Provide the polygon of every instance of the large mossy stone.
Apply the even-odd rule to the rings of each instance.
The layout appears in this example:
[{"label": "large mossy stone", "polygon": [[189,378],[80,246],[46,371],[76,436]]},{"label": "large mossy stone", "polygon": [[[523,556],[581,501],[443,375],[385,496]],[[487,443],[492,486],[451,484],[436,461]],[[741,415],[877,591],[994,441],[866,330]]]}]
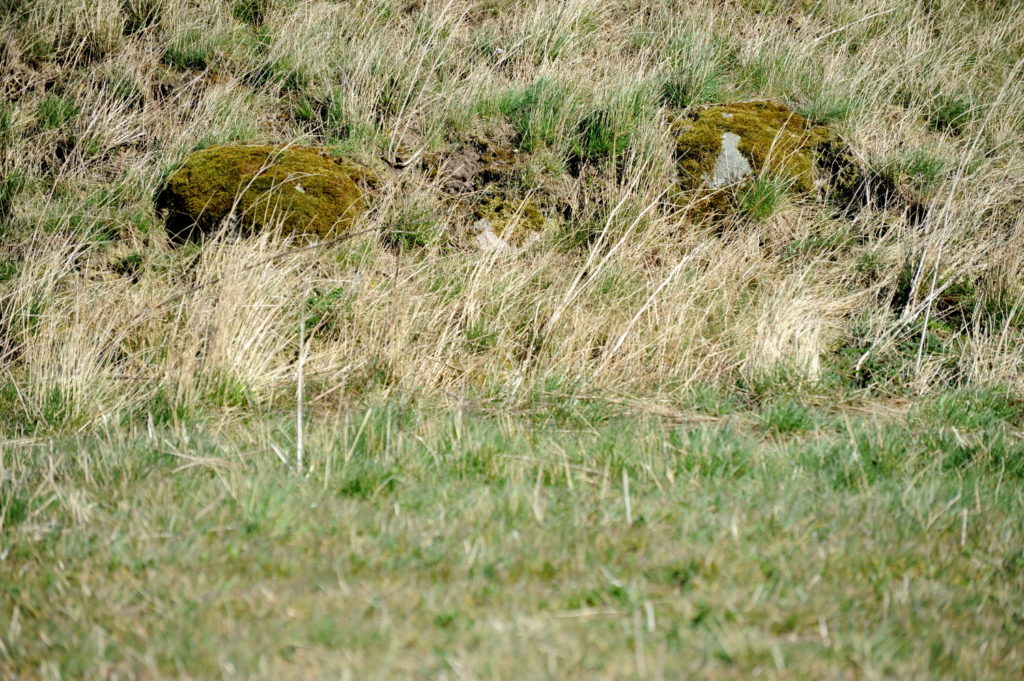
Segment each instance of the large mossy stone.
[{"label": "large mossy stone", "polygon": [[753,101],[709,106],[690,112],[674,124],[672,130],[675,141],[675,152],[680,188],[703,207],[702,212],[721,212],[729,209],[734,190],[753,178],[769,179],[785,184],[793,193],[808,193],[817,188],[847,198],[858,182],[859,172],[844,144],[829,127],[816,124],[783,105],[766,101]]},{"label": "large mossy stone", "polygon": [[321,238],[333,237],[345,231],[367,208],[366,190],[374,184],[372,176],[363,169],[315,148],[263,145],[224,145],[193,152],[167,179],[157,196],[157,207],[166,213],[168,233],[179,241],[213,232],[228,222],[250,233],[280,226],[285,234],[304,234]]}]

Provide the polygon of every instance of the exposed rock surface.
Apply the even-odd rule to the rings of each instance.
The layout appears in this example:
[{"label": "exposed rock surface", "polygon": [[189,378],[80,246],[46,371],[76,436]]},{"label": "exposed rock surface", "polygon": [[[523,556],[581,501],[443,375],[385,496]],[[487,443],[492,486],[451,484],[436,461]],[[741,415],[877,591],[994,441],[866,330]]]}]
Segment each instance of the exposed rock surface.
[{"label": "exposed rock surface", "polygon": [[739,144],[742,138],[731,132],[724,132],[721,138],[721,150],[716,160],[714,168],[704,178],[709,187],[717,189],[737,182],[753,174],[753,170],[746,158],[739,149]]},{"label": "exposed rock surface", "polygon": [[315,148],[260,145],[226,145],[208,148],[193,153],[170,175],[157,196],[157,207],[166,213],[168,233],[178,241],[212,232],[227,222],[250,232],[281,225],[285,233],[330,237],[343,232],[367,207],[366,192],[375,182],[367,171]]},{"label": "exposed rock surface", "polygon": [[794,192],[810,192],[817,188],[848,201],[860,180],[860,172],[845,146],[828,126],[815,124],[789,108],[773,102],[756,101],[708,106],[690,113],[673,125],[680,186],[684,191],[713,194],[701,202],[712,211],[729,209],[731,189],[753,177],[763,177],[782,182]]}]

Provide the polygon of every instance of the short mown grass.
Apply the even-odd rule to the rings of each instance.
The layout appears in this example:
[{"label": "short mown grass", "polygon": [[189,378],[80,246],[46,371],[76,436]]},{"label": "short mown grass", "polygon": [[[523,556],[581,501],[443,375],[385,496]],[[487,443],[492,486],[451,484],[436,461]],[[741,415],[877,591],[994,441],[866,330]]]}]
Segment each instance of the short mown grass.
[{"label": "short mown grass", "polygon": [[[233,670],[262,670],[276,678],[432,678],[470,668],[494,678],[658,678],[680,674],[737,679],[756,672],[771,678],[925,674],[946,678],[1003,678],[1018,649],[1024,594],[1022,503],[1017,491],[1024,475],[1020,409],[997,392],[948,395],[907,410],[879,404],[852,416],[790,402],[766,407],[762,432],[751,415],[690,412],[655,417],[609,404],[611,419],[579,428],[507,416],[385,404],[314,417],[306,434],[305,471],[294,471],[294,426],[288,419],[119,430],[54,443],[7,443],[0,505],[2,670],[92,679],[115,671],[128,677],[219,677]],[[569,414],[594,408],[569,401],[560,407]]]}]

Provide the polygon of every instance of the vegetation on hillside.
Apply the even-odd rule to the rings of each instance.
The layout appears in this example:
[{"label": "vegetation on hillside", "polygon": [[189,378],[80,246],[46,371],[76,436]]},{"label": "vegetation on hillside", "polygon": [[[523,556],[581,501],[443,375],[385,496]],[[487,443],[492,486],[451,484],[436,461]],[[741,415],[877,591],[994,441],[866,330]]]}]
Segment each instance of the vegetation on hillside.
[{"label": "vegetation on hillside", "polygon": [[[715,678],[1019,678],[1024,662],[1024,503],[1019,492],[1024,462],[1024,6],[1011,0],[658,0],[0,0],[0,675],[15,678],[676,678],[686,673]],[[216,229],[203,240],[173,240],[154,199],[190,153],[233,142],[320,148],[375,177],[373,197],[344,233],[322,242],[272,226],[251,236]],[[796,112],[841,152],[874,194],[855,205],[767,171],[734,189],[726,216],[707,221],[679,175],[679,127],[708,105],[765,101]],[[508,248],[479,249],[482,229],[507,239]]]}]

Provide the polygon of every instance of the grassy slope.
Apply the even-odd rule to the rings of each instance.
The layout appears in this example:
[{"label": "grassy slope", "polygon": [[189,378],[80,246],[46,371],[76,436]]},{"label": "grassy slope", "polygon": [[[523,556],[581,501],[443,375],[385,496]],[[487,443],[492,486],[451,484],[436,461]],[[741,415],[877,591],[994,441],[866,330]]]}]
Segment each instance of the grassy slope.
[{"label": "grassy slope", "polygon": [[[1024,527],[1022,414],[1024,97],[1021,3],[941,0],[868,3],[811,0],[662,3],[624,1],[355,2],[124,0],[0,3],[0,461],[0,675],[21,678],[680,678],[1019,678],[1024,667]],[[349,241],[304,250],[278,240],[218,238],[200,246],[171,247],[151,203],[162,177],[192,149],[234,140],[323,144],[374,169],[383,181],[373,209]],[[719,227],[693,223],[672,201],[671,122],[690,105],[767,96],[835,127],[900,199],[847,217],[813,197],[789,195],[769,180],[750,189],[756,208]],[[540,237],[515,253],[482,255],[470,245],[477,216],[525,200]],[[445,161],[482,147],[515,162],[496,185],[452,196]],[[287,470],[297,448],[294,409],[301,356],[307,476]]]}]

